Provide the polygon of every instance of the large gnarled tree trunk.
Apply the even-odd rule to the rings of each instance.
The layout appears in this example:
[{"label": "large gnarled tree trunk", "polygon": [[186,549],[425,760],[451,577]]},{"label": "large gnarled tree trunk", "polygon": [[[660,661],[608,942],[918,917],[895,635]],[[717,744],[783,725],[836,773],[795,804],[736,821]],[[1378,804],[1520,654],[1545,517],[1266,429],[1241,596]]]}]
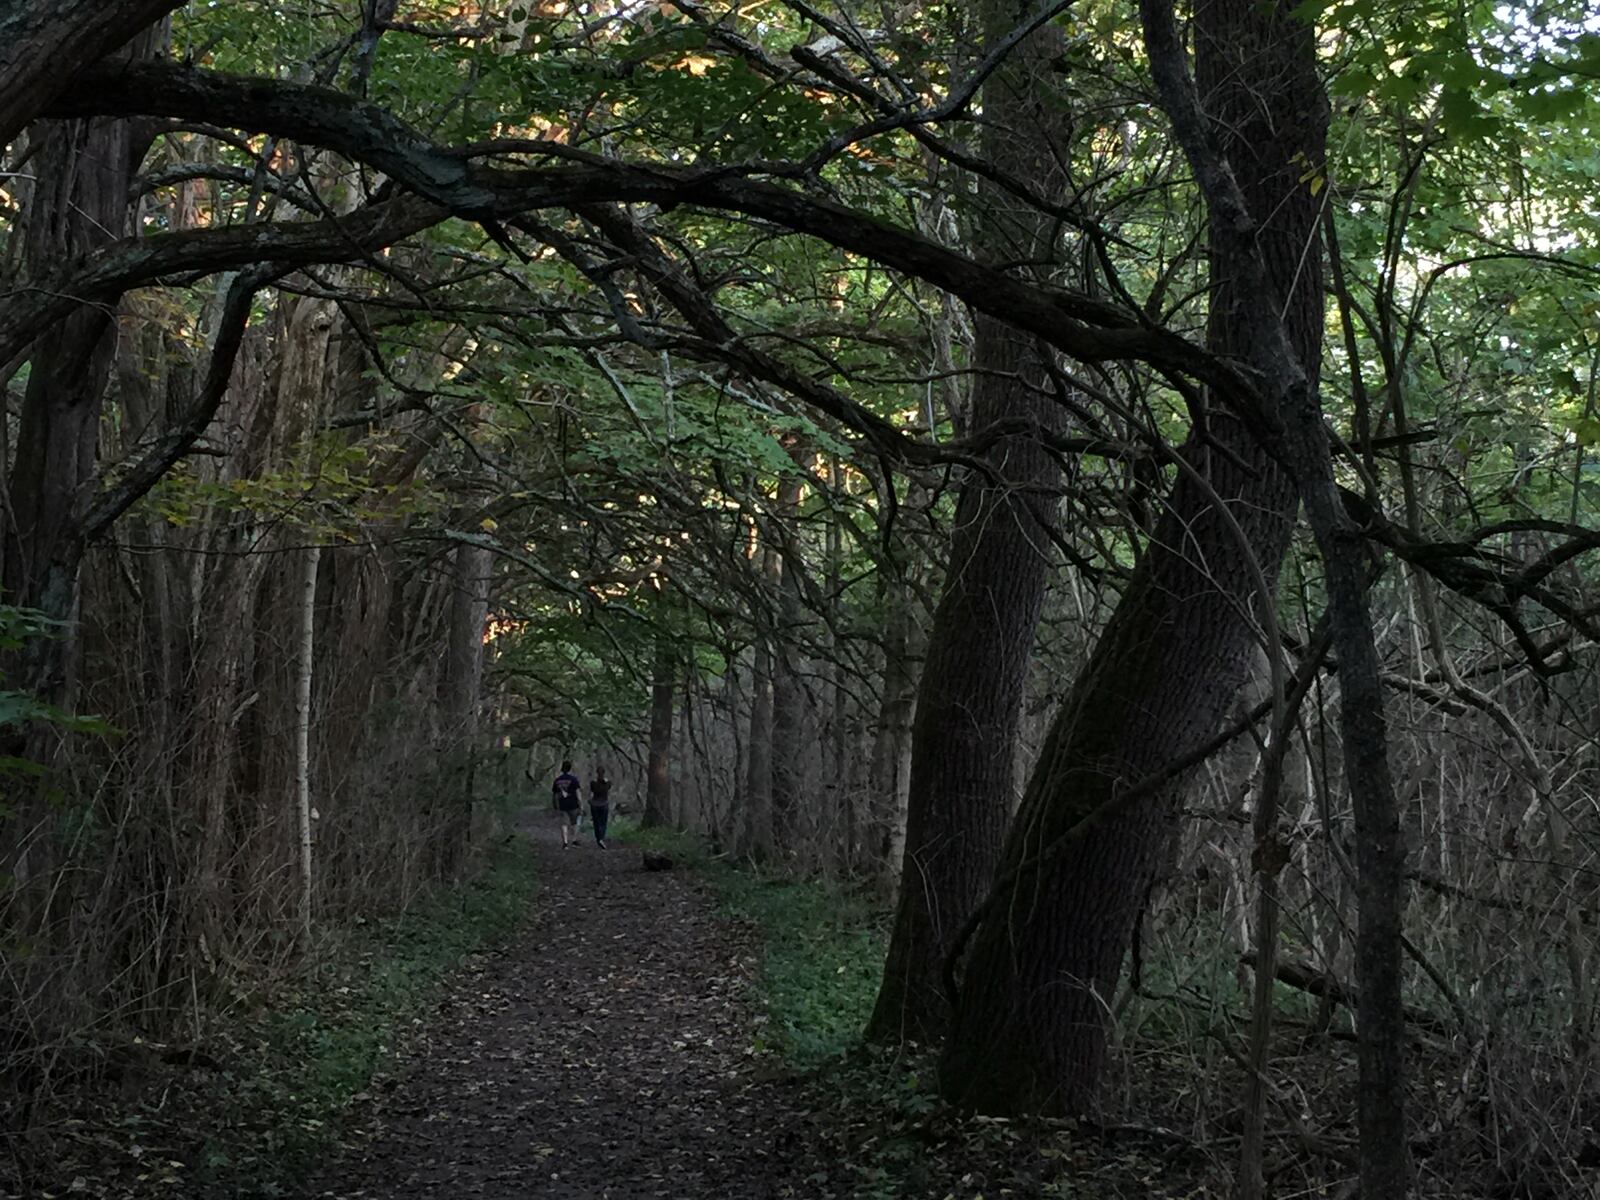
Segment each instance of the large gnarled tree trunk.
[{"label": "large gnarled tree trunk", "polygon": [[[867,1036],[887,1040],[930,1040],[942,1033],[949,1014],[939,979],[950,941],[981,898],[999,855],[1014,795],[1015,747],[1027,670],[1046,586],[1060,472],[1058,461],[1034,432],[1001,437],[983,454],[995,477],[971,473],[958,500],[947,579],[930,632],[912,732],[909,804],[896,917],[884,977]],[[1013,175],[1038,180],[1053,177],[1047,71],[1057,39],[1041,30],[1020,46],[984,90],[985,152],[990,161]],[[1007,419],[1025,418],[1047,432],[1059,426],[1059,412],[1048,392],[1047,347],[990,316],[979,314],[976,320],[969,430],[974,433]],[[998,188],[988,188],[976,244],[989,261],[1042,262],[1050,257],[1053,225],[1039,213],[1021,209]],[[1027,15],[1018,4],[1001,0],[986,6],[990,37],[1003,35]]]},{"label": "large gnarled tree trunk", "polygon": [[[1157,775],[1213,735],[1244,676],[1263,598],[1260,581],[1276,579],[1298,506],[1294,483],[1241,424],[1212,405],[1209,446],[1194,437],[1184,452],[1193,470],[1180,474],[1144,561],[1055,722],[1008,839],[1000,879],[1005,891],[975,934],[940,1082],[956,1102],[988,1112],[1080,1113],[1095,1107],[1107,1045],[1108,1011],[1139,909],[1174,827],[1182,779],[1125,803],[1121,793],[1139,781]],[[1316,247],[1317,200],[1301,177],[1323,156],[1328,114],[1317,81],[1311,30],[1284,3],[1208,0],[1195,14],[1196,59],[1205,111],[1257,222],[1255,243],[1300,365],[1313,380],[1319,364],[1322,322],[1321,269]],[[1209,349],[1221,355],[1246,359],[1256,340],[1260,279],[1240,263],[1233,242],[1213,228]],[[1100,817],[1078,836],[1063,838],[1093,813]]]}]

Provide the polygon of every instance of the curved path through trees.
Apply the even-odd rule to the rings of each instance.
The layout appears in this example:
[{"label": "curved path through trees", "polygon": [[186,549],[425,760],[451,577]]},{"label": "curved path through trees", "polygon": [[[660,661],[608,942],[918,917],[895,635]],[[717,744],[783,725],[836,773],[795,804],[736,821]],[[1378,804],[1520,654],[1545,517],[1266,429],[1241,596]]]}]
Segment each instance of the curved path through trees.
[{"label": "curved path through trees", "polygon": [[742,995],[757,954],[746,932],[720,916],[681,872],[643,872],[638,852],[617,845],[603,852],[590,840],[562,852],[554,825],[542,820],[534,831],[541,881],[537,912],[516,939],[463,974],[412,1051],[399,1081],[371,1103],[361,1138],[310,1187],[315,1197],[601,1200],[819,1195],[816,1164],[805,1164],[806,1117],[793,1090],[763,1079],[757,1060],[746,1053],[752,1015]]}]

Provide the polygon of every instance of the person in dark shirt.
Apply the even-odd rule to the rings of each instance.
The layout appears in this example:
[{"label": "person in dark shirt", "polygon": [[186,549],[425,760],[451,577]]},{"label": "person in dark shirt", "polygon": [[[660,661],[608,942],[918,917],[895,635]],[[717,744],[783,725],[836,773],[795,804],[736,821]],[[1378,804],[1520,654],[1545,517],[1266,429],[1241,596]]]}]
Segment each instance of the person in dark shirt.
[{"label": "person in dark shirt", "polygon": [[603,766],[597,766],[590,787],[590,811],[596,843],[603,850],[608,848],[605,841],[609,812],[609,790],[610,784]]},{"label": "person in dark shirt", "polygon": [[563,848],[569,848],[577,842],[573,831],[577,825],[581,811],[581,787],[579,779],[572,772],[571,761],[563,761],[561,770],[553,782],[553,805],[562,813],[561,830]]}]

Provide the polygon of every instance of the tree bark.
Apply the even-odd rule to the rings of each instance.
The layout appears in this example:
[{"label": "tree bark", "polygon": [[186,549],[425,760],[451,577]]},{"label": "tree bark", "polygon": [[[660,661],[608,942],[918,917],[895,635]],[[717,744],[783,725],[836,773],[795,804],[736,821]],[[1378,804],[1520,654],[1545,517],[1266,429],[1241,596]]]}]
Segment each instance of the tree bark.
[{"label": "tree bark", "polygon": [[[30,373],[22,404],[15,463],[10,479],[3,581],[7,602],[38,608],[70,626],[62,637],[41,640],[29,653],[20,682],[50,702],[71,706],[78,640],[70,628],[76,612],[86,502],[95,467],[101,402],[116,346],[114,307],[87,303],[71,306],[30,347]],[[125,120],[40,121],[31,128],[30,138],[39,143],[25,236],[29,277],[38,281],[60,264],[120,239],[128,224],[130,182],[142,150]],[[128,51],[140,55],[152,53],[160,38],[152,31]],[[0,27],[21,17],[13,13]]]},{"label": "tree bark", "polygon": [[[1212,736],[1244,677],[1262,600],[1260,580],[1276,580],[1298,502],[1294,483],[1255,436],[1211,404],[1207,444],[1194,436],[1183,452],[1192,470],[1181,472],[1142,564],[1051,729],[1007,841],[1001,877],[1008,893],[977,929],[940,1077],[951,1100],[987,1112],[1083,1113],[1095,1107],[1107,1046],[1107,1008],[1127,953],[1137,913],[1171,836],[1181,781],[1124,804],[1118,797],[1132,782],[1155,775]],[[1281,312],[1290,350],[1309,380],[1317,377],[1322,329],[1321,266],[1315,250],[1317,200],[1302,179],[1307,163],[1321,164],[1328,116],[1316,76],[1312,33],[1285,2],[1263,7],[1252,0],[1211,0],[1196,11],[1196,54],[1210,135],[1228,155],[1257,226],[1252,232],[1262,269],[1241,258],[1231,232],[1211,223],[1212,295],[1207,349],[1222,356],[1245,357],[1256,347],[1261,304]]]},{"label": "tree bark", "polygon": [[670,770],[676,688],[677,660],[669,633],[662,629],[656,633],[654,666],[651,691],[650,728],[646,798],[643,822],[646,827],[664,826],[671,822],[671,785]]},{"label": "tree bark", "polygon": [[[802,730],[805,712],[805,692],[799,669],[797,638],[801,622],[800,581],[793,563],[786,563],[781,555],[774,553],[767,573],[777,590],[778,629],[771,650],[772,679],[771,802],[774,847],[778,853],[792,855],[800,850],[798,837],[803,800],[801,791],[804,775],[800,763]],[[779,483],[774,515],[786,539],[794,528],[802,494],[803,478],[797,471],[785,475]],[[803,448],[792,441],[787,448],[792,458],[798,456]]]},{"label": "tree bark", "polygon": [[298,887],[296,899],[296,934],[302,953],[309,953],[312,940],[313,854],[310,742],[312,695],[315,655],[315,613],[320,547],[314,545],[303,551],[299,604],[298,656],[295,685],[295,734],[293,756],[296,825],[298,841]]},{"label": "tree bark", "polygon": [[184,0],[124,0],[115,4],[99,0],[25,0],[0,11],[0,147],[6,145],[68,87],[76,70],[101,59],[133,39],[136,34],[183,5]]},{"label": "tree bark", "polygon": [[450,769],[463,771],[462,788],[448,846],[442,848],[445,861],[453,867],[463,859],[471,833],[472,803],[470,767],[477,744],[485,653],[484,637],[488,619],[494,555],[486,546],[462,543],[454,551],[454,586],[450,610],[444,704]]},{"label": "tree bark", "polygon": [[873,844],[872,869],[884,896],[894,896],[904,855],[904,834],[910,795],[911,735],[915,715],[918,677],[914,667],[912,596],[903,579],[895,580],[885,592],[889,610],[885,628],[882,700],[873,745],[870,771],[871,811],[867,825]]},{"label": "tree bark", "polygon": [[740,842],[742,852],[758,861],[771,859],[774,849],[772,818],[772,758],[773,700],[772,655],[765,637],[758,632],[755,644],[751,683],[751,704],[747,745],[746,773]]},{"label": "tree bark", "polygon": [[[974,909],[990,880],[1014,799],[1015,748],[1029,659],[1046,588],[1060,464],[1034,432],[997,440],[983,455],[997,479],[970,473],[958,499],[947,578],[930,633],[912,733],[909,805],[898,905],[882,983],[867,1033],[873,1039],[932,1041],[942,1034],[949,1016],[940,976],[951,938]],[[1010,174],[1042,180],[1053,179],[1049,69],[1058,39],[1043,30],[1021,45],[984,90],[985,158]],[[1048,432],[1060,428],[1060,411],[1049,395],[1048,348],[987,314],[975,320],[970,432],[1019,416]],[[1020,209],[996,188],[986,188],[983,226],[976,239],[980,257],[992,261],[1049,262],[1054,227],[1037,212]],[[1012,0],[997,0],[985,14],[990,38],[1002,36],[1027,15]]]}]

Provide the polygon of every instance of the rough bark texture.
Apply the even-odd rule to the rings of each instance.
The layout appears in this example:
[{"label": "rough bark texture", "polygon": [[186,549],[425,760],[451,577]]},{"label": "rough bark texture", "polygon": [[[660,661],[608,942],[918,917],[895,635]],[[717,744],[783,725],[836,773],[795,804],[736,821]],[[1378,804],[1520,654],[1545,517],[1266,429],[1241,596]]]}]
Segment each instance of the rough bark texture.
[{"label": "rough bark texture", "polygon": [[69,85],[73,72],[104,57],[183,4],[184,0],[122,0],[116,4],[98,0],[28,0],[0,9],[0,129],[0,147],[9,142]]},{"label": "rough bark texture", "polygon": [[[114,308],[86,304],[75,307],[33,344],[10,485],[3,586],[9,602],[41,608],[53,618],[69,622],[75,614],[86,487],[94,473],[101,403],[115,347]],[[26,244],[30,275],[37,277],[62,260],[115,240],[125,230],[135,147],[126,121],[45,121],[34,126],[30,136],[41,144],[35,159],[36,182],[27,217]],[[27,668],[26,685],[53,701],[70,705],[75,638],[42,640]]]},{"label": "rough bark texture", "polygon": [[[1298,501],[1291,481],[1237,422],[1212,412],[1209,434],[1226,454],[1192,441],[1186,453],[1201,479],[1181,474],[1145,559],[1051,730],[1007,842],[1002,874],[1009,890],[974,937],[952,1034],[942,1066],[942,1087],[950,1099],[987,1112],[1081,1113],[1094,1107],[1107,1044],[1107,1012],[1143,897],[1171,836],[1177,785],[1129,804],[1119,804],[1120,789],[1157,772],[1214,733],[1245,674],[1255,623],[1244,615],[1261,604],[1257,579],[1277,577]],[[1230,159],[1251,213],[1260,215],[1254,238],[1266,275],[1245,268],[1228,237],[1212,228],[1212,295],[1207,348],[1244,358],[1256,342],[1256,312],[1264,285],[1284,318],[1293,353],[1312,380],[1321,357],[1321,270],[1314,248],[1317,201],[1301,179],[1306,162],[1321,163],[1327,116],[1316,79],[1310,30],[1283,3],[1264,8],[1250,0],[1212,0],[1196,12],[1195,34],[1201,93],[1212,134]],[[1103,817],[1078,836],[1039,854],[1096,811]],[[1211,492],[1225,500],[1238,530],[1216,509]]]},{"label": "rough bark texture", "polygon": [[[1045,592],[1060,470],[1058,461],[1032,433],[999,439],[984,455],[1001,483],[974,473],[964,483],[954,523],[949,571],[930,633],[912,735],[909,805],[898,905],[884,976],[867,1035],[882,1040],[931,1040],[943,1033],[949,1010],[939,979],[951,939],[979,901],[997,862],[1014,796],[1015,745],[1030,654]],[[1043,31],[1025,42],[984,90],[985,156],[1006,172],[1036,179],[1052,177],[1047,69],[1056,41]],[[1058,408],[1048,394],[1047,348],[991,316],[979,314],[976,320],[969,427],[974,433],[1005,419],[1023,418],[1049,431],[1060,426]],[[1051,256],[1052,225],[987,188],[983,222],[975,237],[982,256],[993,261],[1039,262]],[[991,36],[1004,34],[1025,15],[1005,0],[987,7]]]}]

